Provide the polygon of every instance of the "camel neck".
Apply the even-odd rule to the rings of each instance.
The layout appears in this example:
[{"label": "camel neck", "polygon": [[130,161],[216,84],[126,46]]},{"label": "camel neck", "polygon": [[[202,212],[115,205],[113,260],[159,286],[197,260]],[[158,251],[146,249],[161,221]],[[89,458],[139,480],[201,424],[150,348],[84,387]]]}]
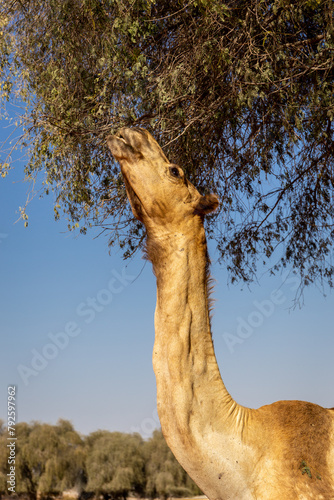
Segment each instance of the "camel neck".
[{"label": "camel neck", "polygon": [[[214,352],[210,326],[208,289],[207,252],[204,230],[201,226],[197,232],[191,231],[191,238],[179,234],[166,237],[163,242],[163,250],[158,251],[156,258],[152,259],[155,274],[157,278],[157,302],[155,318],[155,340],[153,360],[157,383],[158,403],[158,410],[163,432],[169,445],[173,450],[173,442],[177,442],[176,448],[180,449],[179,440],[188,439],[188,446],[201,447],[206,433],[221,432],[223,426],[228,433],[229,421],[239,420],[237,414],[240,408],[227,391],[220,375]],[[181,464],[183,458],[177,457]]]}]

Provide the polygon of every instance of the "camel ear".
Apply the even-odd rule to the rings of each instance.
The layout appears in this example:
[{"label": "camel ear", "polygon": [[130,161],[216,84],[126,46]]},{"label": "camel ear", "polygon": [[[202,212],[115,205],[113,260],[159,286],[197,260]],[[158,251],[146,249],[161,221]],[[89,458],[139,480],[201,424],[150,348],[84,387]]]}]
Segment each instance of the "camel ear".
[{"label": "camel ear", "polygon": [[219,201],[218,197],[214,194],[207,194],[209,195],[201,196],[197,201],[195,207],[194,213],[197,214],[202,215],[206,215],[216,210],[219,205]]}]

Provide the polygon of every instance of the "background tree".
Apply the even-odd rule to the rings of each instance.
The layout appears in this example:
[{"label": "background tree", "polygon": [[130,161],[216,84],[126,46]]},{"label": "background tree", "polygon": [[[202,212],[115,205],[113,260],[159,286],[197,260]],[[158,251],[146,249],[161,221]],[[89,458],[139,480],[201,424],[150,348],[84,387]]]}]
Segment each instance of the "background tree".
[{"label": "background tree", "polygon": [[168,447],[161,431],[155,430],[151,438],[145,443],[146,469],[146,495],[150,498],[158,498],[166,499],[169,497],[182,497],[186,496],[190,497],[201,494],[201,492],[195,483],[191,479],[177,461]]},{"label": "background tree", "polygon": [[[143,229],[129,211],[122,181],[105,145],[105,136],[122,125],[147,127],[163,146],[168,157],[182,166],[190,178],[204,192],[212,189],[220,195],[222,202],[219,213],[208,221],[208,233],[216,239],[221,258],[226,260],[233,279],[253,279],[259,262],[270,260],[273,272],[287,265],[301,275],[302,285],[318,280],[332,284],[333,265],[330,259],[334,237],[333,220],[333,126],[334,104],[333,79],[333,0],[251,0],[247,2],[236,0],[161,0],[33,0],[29,1],[1,0],[0,75],[2,100],[16,100],[25,107],[20,123],[22,134],[17,143],[29,148],[25,177],[32,179],[42,171],[44,193],[56,192],[55,217],[64,212],[69,219],[69,229],[78,228],[84,233],[90,225],[97,224],[110,231],[112,244],[118,241],[128,256],[144,238]],[[2,176],[8,173],[12,145],[3,146]],[[284,248],[274,252],[281,242]],[[26,221],[27,215],[22,208],[22,216]]]},{"label": "background tree", "polygon": [[8,476],[7,478],[8,471],[8,450],[7,446],[8,442],[7,437],[8,437],[7,432],[4,421],[0,418],[0,498],[7,490],[7,482]]},{"label": "background tree", "polygon": [[[29,424],[22,422],[17,424],[16,429],[17,442],[15,459],[16,493],[20,496],[28,497],[32,500],[54,496],[60,496],[65,490],[74,489],[79,496],[82,492],[87,499],[92,492],[96,498],[102,495],[106,498],[125,499],[131,494],[141,498],[193,497],[202,493],[176,460],[166,443],[161,431],[156,430],[151,437],[145,442],[139,434],[129,434],[99,430],[85,437],[81,437],[75,430],[70,422],[60,419],[56,425],[34,422]],[[8,493],[7,482],[8,466],[7,429],[0,419],[0,493]]]},{"label": "background tree", "polygon": [[143,448],[143,440],[139,434],[134,434],[130,435],[117,432],[98,431],[89,435],[86,442],[87,448],[87,454],[86,467],[88,479],[86,490],[89,492],[94,492],[96,497],[102,494],[106,499],[110,496],[113,498],[123,498],[125,500],[130,492],[141,495],[144,490],[145,482]]},{"label": "background tree", "polygon": [[[16,493],[19,495],[25,494],[30,500],[37,500],[38,483],[42,469],[42,462],[35,456],[41,453],[38,449],[31,450],[30,441],[30,435],[32,432],[34,427],[40,427],[38,423],[31,425],[23,422],[16,425],[16,435],[20,443],[17,447],[16,466],[16,478],[17,484]],[[30,456],[30,451],[32,452]]]},{"label": "background tree", "polygon": [[50,494],[59,494],[67,489],[75,487],[79,489],[85,481],[84,472],[84,465],[85,455],[83,441],[74,429],[71,422],[60,420],[57,425],[35,423],[31,424],[21,423],[17,424],[17,453],[16,462],[17,494],[27,494],[31,500],[35,500],[38,494],[42,497],[46,497]]}]

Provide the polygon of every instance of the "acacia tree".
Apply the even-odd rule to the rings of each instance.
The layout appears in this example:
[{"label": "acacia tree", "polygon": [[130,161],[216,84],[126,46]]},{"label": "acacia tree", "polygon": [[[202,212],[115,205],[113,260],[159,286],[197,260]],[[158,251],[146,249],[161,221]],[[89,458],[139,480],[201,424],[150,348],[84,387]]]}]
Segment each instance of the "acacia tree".
[{"label": "acacia tree", "polygon": [[[69,229],[77,228],[84,233],[90,225],[97,224],[109,231],[111,244],[119,242],[128,256],[144,238],[144,230],[129,211],[120,174],[105,146],[106,135],[122,126],[143,126],[155,135],[172,161],[179,163],[201,191],[216,191],[221,199],[220,211],[207,222],[209,235],[216,239],[221,258],[226,260],[232,279],[250,280],[254,277],[258,263],[275,257],[274,271],[287,265],[301,275],[302,285],[318,280],[332,284],[333,264],[330,258],[334,237],[333,216],[333,126],[334,104],[333,79],[334,37],[332,0],[249,0],[170,0],[2,0],[0,52],[1,90],[4,101],[17,99],[26,106],[21,122],[23,144],[28,148],[26,178],[43,172],[44,190],[56,192],[55,217],[60,217],[62,211],[69,217]],[[8,172],[11,163],[3,156],[2,175]]]}]

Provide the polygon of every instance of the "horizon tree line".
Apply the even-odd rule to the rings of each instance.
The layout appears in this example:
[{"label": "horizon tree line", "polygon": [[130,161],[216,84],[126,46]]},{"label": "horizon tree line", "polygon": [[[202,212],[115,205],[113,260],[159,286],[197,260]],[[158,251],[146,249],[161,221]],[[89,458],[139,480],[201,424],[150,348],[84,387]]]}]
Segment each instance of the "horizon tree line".
[{"label": "horizon tree line", "polygon": [[[130,494],[139,498],[160,498],[192,496],[202,493],[178,463],[169,449],[160,430],[155,430],[150,438],[145,440],[137,433],[131,434],[101,430],[93,432],[86,436],[81,436],[69,421],[61,419],[54,425],[37,422],[27,423],[23,422],[16,424],[16,446],[15,469],[16,483],[15,494],[34,500],[61,496],[64,491],[72,490],[78,498],[126,499]],[[8,494],[7,482],[9,469],[8,463],[7,430],[3,422],[0,422],[0,494]]]}]

